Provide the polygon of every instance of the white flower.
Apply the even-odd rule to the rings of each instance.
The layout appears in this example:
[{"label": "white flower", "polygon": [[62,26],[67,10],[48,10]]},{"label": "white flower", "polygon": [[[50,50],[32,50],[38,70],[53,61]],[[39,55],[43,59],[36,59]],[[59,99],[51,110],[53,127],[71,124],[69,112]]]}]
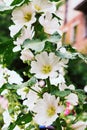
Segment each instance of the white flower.
[{"label": "white flower", "polygon": [[44,32],[48,34],[52,34],[56,32],[58,32],[59,29],[58,20],[57,18],[52,18],[52,14],[47,12],[46,15],[44,13],[39,19],[39,21],[42,26],[43,26],[44,30]]},{"label": "white flower", "polygon": [[10,33],[11,38],[12,37],[20,31],[20,29],[24,26],[22,25],[16,24],[17,25],[12,25],[9,27]]},{"label": "white flower", "polygon": [[74,106],[78,105],[78,96],[75,94],[74,93],[70,93],[69,95],[65,97],[67,102],[68,102],[72,105]]},{"label": "white flower", "polygon": [[85,130],[86,127],[87,129],[87,122],[80,121],[76,122],[76,123],[72,125],[73,130]]},{"label": "white flower", "polygon": [[22,29],[21,33],[19,37],[18,36],[16,41],[14,41],[15,46],[16,44],[17,46],[13,48],[13,50],[14,52],[18,50],[15,48],[20,47],[20,51],[21,50],[21,46],[26,39],[32,39],[34,35],[34,28],[32,27],[31,29],[31,26],[29,26],[26,28],[27,27],[22,28]]},{"label": "white flower", "polygon": [[12,120],[12,119],[8,111],[9,110],[7,110],[3,112],[3,116],[4,124],[2,128],[2,130],[8,130],[6,128],[9,126]]},{"label": "white flower", "polygon": [[28,26],[32,24],[36,21],[35,15],[35,11],[33,9],[31,4],[30,3],[28,4],[24,4],[23,6],[19,7],[17,7],[17,8],[13,10],[12,15],[12,19],[14,23],[18,25],[18,24],[24,26],[24,25]]},{"label": "white flower", "polygon": [[56,119],[58,117],[58,113],[61,113],[63,110],[63,106],[58,106],[59,100],[59,98],[56,99],[54,95],[51,95],[47,93],[44,94],[42,99],[39,99],[34,108],[34,111],[36,114],[34,118],[35,122],[39,124],[39,125],[43,125],[48,126],[52,124]]},{"label": "white flower", "polygon": [[68,86],[64,83],[60,83],[59,85],[59,89],[60,91],[64,91],[66,89],[75,90],[75,86],[72,84]]},{"label": "white flower", "polygon": [[16,84],[21,84],[23,80],[19,75],[20,74],[18,74],[14,71],[9,71],[8,75],[10,75],[8,78],[8,82],[11,84],[15,83]]},{"label": "white flower", "polygon": [[84,88],[84,90],[87,94],[87,84]]},{"label": "white flower", "polygon": [[26,87],[21,88],[17,89],[17,94],[21,96],[21,97],[23,101],[27,96],[27,92],[28,88]]},{"label": "white flower", "polygon": [[[35,92],[36,91],[39,92],[41,89],[42,88],[38,87],[38,83],[36,83],[35,86],[32,87],[32,89],[33,89],[32,91],[31,89],[30,88],[29,92],[26,97],[27,99],[23,101],[23,105],[26,105],[28,108],[28,110],[33,110],[36,102],[37,102],[39,97],[37,93]],[[34,91],[33,90],[36,90],[35,91]]]},{"label": "white flower", "polygon": [[6,79],[4,78],[2,74],[0,74],[0,88],[6,83]]},{"label": "white flower", "polygon": [[3,72],[4,68],[3,70],[2,65],[0,65],[0,88],[6,83],[6,79],[4,77]]},{"label": "white flower", "polygon": [[59,74],[58,77],[54,78],[51,79],[50,77],[51,81],[50,79],[51,84],[56,85],[56,86],[61,83],[65,83],[65,80],[63,75]]},{"label": "white flower", "polygon": [[28,49],[25,49],[21,51],[21,54],[20,59],[24,61],[23,62],[28,60],[28,61],[33,59],[34,57],[33,53]]},{"label": "white flower", "polygon": [[51,80],[58,77],[59,75],[57,71],[59,71],[60,74],[62,72],[59,70],[63,70],[62,69],[65,65],[66,64],[64,60],[64,64],[63,61],[61,61],[59,57],[58,57],[53,53],[49,53],[49,54],[48,56],[47,52],[43,52],[41,53],[36,55],[35,60],[36,58],[36,61],[32,61],[31,64],[31,68],[30,72],[33,73],[35,73],[35,77],[39,79],[45,79],[49,77],[50,77],[50,81],[53,82]]},{"label": "white flower", "polygon": [[56,8],[56,7],[53,3],[48,0],[33,0],[32,3],[32,5],[35,10],[35,11],[40,12],[50,12],[51,13],[55,12]]},{"label": "white flower", "polygon": [[21,84],[23,80],[20,76],[20,75],[16,73],[16,72],[12,70],[12,71],[7,69],[6,67],[4,70],[5,76],[8,82],[8,83],[13,84]]}]

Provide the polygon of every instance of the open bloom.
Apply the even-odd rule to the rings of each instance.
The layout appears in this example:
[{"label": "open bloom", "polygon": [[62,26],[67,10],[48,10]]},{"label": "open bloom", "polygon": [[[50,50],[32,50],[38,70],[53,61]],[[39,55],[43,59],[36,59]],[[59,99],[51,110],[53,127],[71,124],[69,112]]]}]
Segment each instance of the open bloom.
[{"label": "open bloom", "polygon": [[52,14],[48,12],[47,13],[42,15],[39,19],[40,24],[43,26],[44,30],[44,32],[48,34],[52,34],[59,31],[58,20],[57,18],[52,18]]},{"label": "open bloom", "polygon": [[19,7],[17,7],[17,8],[13,10],[12,15],[12,19],[15,24],[16,25],[11,25],[9,28],[11,32],[10,33],[10,34],[13,38],[14,35],[20,31],[23,26],[27,26],[27,27],[32,25],[36,20],[35,16],[35,12],[34,9],[33,9],[31,4],[30,3],[28,4],[24,4],[23,6]]},{"label": "open bloom", "polygon": [[49,54],[48,56],[47,52],[43,52],[41,53],[36,55],[36,58],[35,56],[36,61],[32,61],[31,64],[31,68],[30,72],[33,73],[35,73],[35,77],[37,77],[39,79],[45,79],[49,77],[50,77],[50,80],[52,84],[52,80],[58,76],[59,76],[58,72],[61,73],[61,71],[60,71],[64,66],[66,63],[64,62],[63,64],[63,60],[62,62],[59,57],[58,57],[53,53],[49,53]]},{"label": "open bloom", "polygon": [[34,108],[34,111],[36,114],[34,118],[35,122],[39,124],[39,125],[43,125],[48,126],[52,124],[56,119],[58,117],[58,113],[61,113],[63,110],[63,106],[59,106],[58,104],[59,102],[59,98],[55,99],[57,98],[53,95],[47,94],[49,93],[44,93],[44,94],[42,99],[39,99]]},{"label": "open bloom", "polygon": [[32,5],[35,10],[35,11],[40,12],[49,12],[53,13],[56,9],[56,7],[53,3],[48,0],[33,0],[32,3]]},{"label": "open bloom", "polygon": [[17,7],[17,8],[13,10],[12,15],[12,19],[15,24],[18,24],[21,25],[19,24],[23,25],[27,25],[25,26],[33,24],[36,20],[35,15],[35,11],[33,9],[31,4],[29,3],[30,4],[25,4],[22,6],[21,7]]}]

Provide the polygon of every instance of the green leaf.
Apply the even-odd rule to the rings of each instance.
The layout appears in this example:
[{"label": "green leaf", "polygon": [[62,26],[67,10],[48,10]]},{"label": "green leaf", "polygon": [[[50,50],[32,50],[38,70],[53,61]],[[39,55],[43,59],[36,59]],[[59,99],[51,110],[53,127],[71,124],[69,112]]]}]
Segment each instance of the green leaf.
[{"label": "green leaf", "polygon": [[51,93],[54,95],[60,97],[64,97],[70,94],[71,91],[70,90],[60,91],[56,90],[55,92],[55,90]]},{"label": "green leaf", "polygon": [[78,96],[80,102],[82,105],[85,101],[87,96],[85,95],[84,91],[80,89],[76,89],[75,91]]},{"label": "green leaf", "polygon": [[59,40],[60,42],[61,37],[59,33],[56,32],[47,39],[44,41],[48,41],[54,43],[58,43]]},{"label": "green leaf", "polygon": [[16,124],[15,123],[11,123],[9,127],[8,126],[8,130],[13,130],[15,128]]},{"label": "green leaf", "polygon": [[58,117],[55,122],[53,124],[56,128],[56,130],[62,130],[61,124],[60,123],[60,119]]},{"label": "green leaf", "polygon": [[26,114],[19,114],[17,119],[16,122],[17,125],[23,125],[29,123],[32,119],[32,114],[30,112]]},{"label": "green leaf", "polygon": [[57,50],[55,54],[59,57],[69,59],[76,59],[78,55],[78,53],[65,52],[65,53],[58,51]]},{"label": "green leaf", "polygon": [[32,122],[32,114],[30,112],[26,114],[22,114],[22,113],[18,115],[18,116],[17,120],[9,125],[8,130],[13,130],[14,129],[16,125],[24,125],[30,122],[31,120]]},{"label": "green leaf", "polygon": [[26,0],[14,0],[11,4],[11,6],[18,5],[16,4],[21,4]]},{"label": "green leaf", "polygon": [[86,113],[87,111],[87,103],[83,104],[83,109]]},{"label": "green leaf", "polygon": [[31,39],[33,40],[27,39],[25,40],[22,47],[26,49],[30,49],[29,48],[36,51],[37,52],[39,52],[43,50],[46,42],[57,43],[59,41],[60,41],[61,36],[56,32],[57,33],[55,33],[51,36],[50,36],[47,38],[41,41],[42,40],[36,39]]},{"label": "green leaf", "polygon": [[29,87],[29,88],[33,86],[33,84],[34,86],[37,81],[35,77],[32,77],[31,79],[26,82],[23,83],[19,85],[17,85],[11,84],[13,85],[6,83],[8,84],[4,84],[0,89],[0,93],[6,89],[10,90],[14,90],[25,87]]},{"label": "green leaf", "polygon": [[26,39],[23,44],[23,48],[27,49],[31,49],[37,51],[35,52],[39,52],[43,50],[44,49],[45,41],[44,40],[42,41],[38,40],[40,39],[33,40],[35,39],[32,40]]}]

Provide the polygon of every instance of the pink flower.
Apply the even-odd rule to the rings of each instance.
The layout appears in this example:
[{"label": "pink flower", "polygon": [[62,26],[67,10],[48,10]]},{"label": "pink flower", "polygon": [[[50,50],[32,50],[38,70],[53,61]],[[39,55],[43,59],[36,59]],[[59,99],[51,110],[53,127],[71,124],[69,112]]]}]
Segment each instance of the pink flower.
[{"label": "pink flower", "polygon": [[71,111],[67,108],[66,108],[64,112],[65,117],[66,116],[69,115]]}]

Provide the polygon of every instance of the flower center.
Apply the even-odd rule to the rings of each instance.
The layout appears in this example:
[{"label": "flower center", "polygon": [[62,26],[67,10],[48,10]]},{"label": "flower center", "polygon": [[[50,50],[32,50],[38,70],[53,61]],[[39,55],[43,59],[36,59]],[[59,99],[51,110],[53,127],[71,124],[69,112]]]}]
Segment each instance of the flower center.
[{"label": "flower center", "polygon": [[48,108],[47,113],[49,117],[50,115],[50,117],[54,115],[56,110],[55,110],[54,106],[52,106]]},{"label": "flower center", "polygon": [[52,68],[50,65],[43,65],[42,72],[45,74],[49,74],[47,73],[51,72]]},{"label": "flower center", "polygon": [[35,5],[35,9],[38,11],[42,10],[41,9],[41,7],[37,5]]},{"label": "flower center", "polygon": [[26,22],[30,21],[32,16],[33,15],[29,13],[25,15],[24,18]]}]

